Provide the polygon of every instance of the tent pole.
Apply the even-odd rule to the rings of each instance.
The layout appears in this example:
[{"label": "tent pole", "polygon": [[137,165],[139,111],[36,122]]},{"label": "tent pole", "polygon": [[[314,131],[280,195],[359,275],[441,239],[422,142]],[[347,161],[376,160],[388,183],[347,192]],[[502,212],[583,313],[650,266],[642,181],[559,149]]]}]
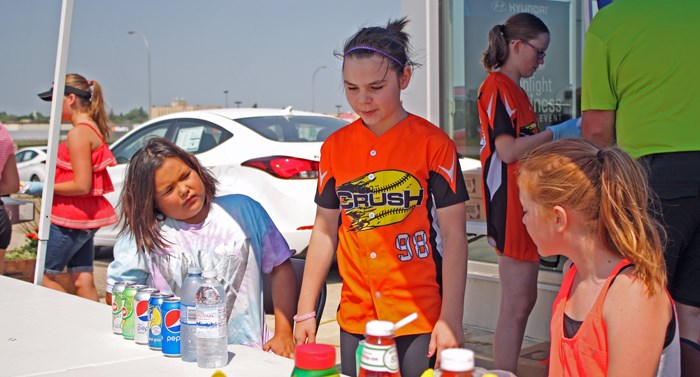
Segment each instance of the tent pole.
[{"label": "tent pole", "polygon": [[51,221],[51,211],[53,200],[58,142],[60,137],[61,119],[64,95],[65,79],[72,18],[73,0],[62,0],[62,6],[54,80],[53,91],[53,98],[51,106],[47,158],[47,176],[42,196],[38,237],[37,255],[35,267],[34,284],[42,285],[46,249]]}]

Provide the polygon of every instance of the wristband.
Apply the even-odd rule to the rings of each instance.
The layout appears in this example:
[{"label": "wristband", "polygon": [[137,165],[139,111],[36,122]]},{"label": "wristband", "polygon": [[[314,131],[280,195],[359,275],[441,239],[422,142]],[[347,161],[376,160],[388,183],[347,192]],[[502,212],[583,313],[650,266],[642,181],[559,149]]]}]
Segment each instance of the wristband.
[{"label": "wristband", "polygon": [[311,312],[303,315],[297,315],[293,316],[293,319],[296,323],[304,321],[316,317],[316,313],[315,312]]}]

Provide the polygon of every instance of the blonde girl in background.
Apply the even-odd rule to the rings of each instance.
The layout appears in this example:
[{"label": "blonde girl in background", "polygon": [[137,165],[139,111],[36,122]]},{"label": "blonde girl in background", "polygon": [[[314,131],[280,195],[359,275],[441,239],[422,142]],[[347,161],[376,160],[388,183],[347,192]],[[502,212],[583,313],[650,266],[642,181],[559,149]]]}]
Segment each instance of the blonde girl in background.
[{"label": "blonde girl in background", "polygon": [[599,149],[587,141],[569,139],[542,145],[522,160],[518,181],[524,214],[522,220],[542,256],[564,255],[574,263],[566,273],[553,307],[549,372],[549,376],[680,376],[680,346],[673,303],[666,287],[666,273],[658,225],[649,213],[650,193],[645,176],[638,163],[618,148]]}]

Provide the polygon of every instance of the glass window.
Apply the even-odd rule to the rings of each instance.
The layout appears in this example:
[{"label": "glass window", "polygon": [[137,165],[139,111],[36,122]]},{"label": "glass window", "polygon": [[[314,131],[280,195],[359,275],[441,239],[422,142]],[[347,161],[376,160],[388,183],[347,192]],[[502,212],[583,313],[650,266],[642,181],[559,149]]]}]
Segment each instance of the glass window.
[{"label": "glass window", "polygon": [[[461,155],[479,159],[480,127],[477,104],[478,89],[488,74],[481,64],[482,54],[488,43],[488,32],[494,25],[504,23],[511,15],[522,12],[529,12],[542,19],[550,31],[551,40],[544,63],[532,77],[521,80],[520,85],[528,94],[538,118],[540,131],[547,127],[580,115],[580,76],[583,30],[580,0],[530,0],[526,1],[508,0],[445,0],[440,3],[440,90],[441,94],[440,125],[454,140]],[[497,263],[497,255],[484,236],[478,235],[485,233],[485,226],[473,226],[469,247],[469,259]],[[542,262],[542,269],[562,270],[563,261],[556,258]]]},{"label": "glass window", "polygon": [[116,159],[118,164],[122,164],[127,163],[136,152],[141,149],[147,140],[152,137],[166,137],[169,128],[172,123],[171,121],[164,121],[143,127],[117,144],[111,147],[112,152]]},{"label": "glass window", "polygon": [[[486,49],[488,32],[496,24],[504,23],[508,17],[516,13],[525,12],[533,13],[544,21],[550,30],[551,40],[544,63],[532,77],[521,80],[520,84],[527,92],[538,118],[540,130],[579,115],[580,75],[582,26],[579,1],[563,0],[529,0],[525,2],[498,0],[449,0],[441,2],[441,99],[441,125],[454,139],[460,154],[478,159],[480,128],[477,105],[478,88],[488,74],[480,63],[482,52]],[[578,95],[572,97],[572,91]]]},{"label": "glass window", "polygon": [[312,142],[323,141],[333,132],[348,124],[348,122],[337,118],[316,116],[269,116],[265,117],[256,117],[236,119],[236,121],[266,138],[270,140],[282,142]]},{"label": "glass window", "polygon": [[176,122],[173,137],[174,143],[190,153],[199,154],[210,150],[232,137],[231,133],[216,125],[205,121],[193,119],[181,119]]},{"label": "glass window", "polygon": [[17,162],[24,162],[29,161],[38,156],[38,153],[32,150],[26,150],[28,151],[21,152],[21,156],[17,157],[16,158]]}]

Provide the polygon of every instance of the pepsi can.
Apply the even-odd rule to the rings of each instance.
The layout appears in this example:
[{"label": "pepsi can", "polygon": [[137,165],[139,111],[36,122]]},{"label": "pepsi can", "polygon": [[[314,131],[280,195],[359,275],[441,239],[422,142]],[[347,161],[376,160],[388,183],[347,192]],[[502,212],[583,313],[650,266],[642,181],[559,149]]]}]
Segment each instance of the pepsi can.
[{"label": "pepsi can", "polygon": [[126,287],[122,295],[122,321],[121,325],[123,338],[129,340],[133,340],[134,336],[134,298],[138,290],[147,286],[143,285],[138,285],[134,284]]},{"label": "pepsi can", "polygon": [[122,296],[124,289],[125,291],[126,286],[136,284],[132,281],[122,281],[114,283],[111,293],[112,295],[112,329],[114,334],[122,335],[121,321],[122,323]]},{"label": "pepsi can", "polygon": [[164,299],[161,305],[162,321],[162,351],[165,356],[172,357],[181,357],[180,340],[180,297],[169,297]]},{"label": "pepsi can", "polygon": [[161,326],[162,322],[161,305],[164,299],[173,296],[172,294],[158,293],[151,294],[148,307],[148,344],[150,349],[157,350],[161,350],[162,346],[162,339]]},{"label": "pepsi can", "polygon": [[134,298],[134,322],[134,339],[137,344],[148,344],[148,307],[151,294],[160,292],[155,288],[140,288],[137,292]]}]

